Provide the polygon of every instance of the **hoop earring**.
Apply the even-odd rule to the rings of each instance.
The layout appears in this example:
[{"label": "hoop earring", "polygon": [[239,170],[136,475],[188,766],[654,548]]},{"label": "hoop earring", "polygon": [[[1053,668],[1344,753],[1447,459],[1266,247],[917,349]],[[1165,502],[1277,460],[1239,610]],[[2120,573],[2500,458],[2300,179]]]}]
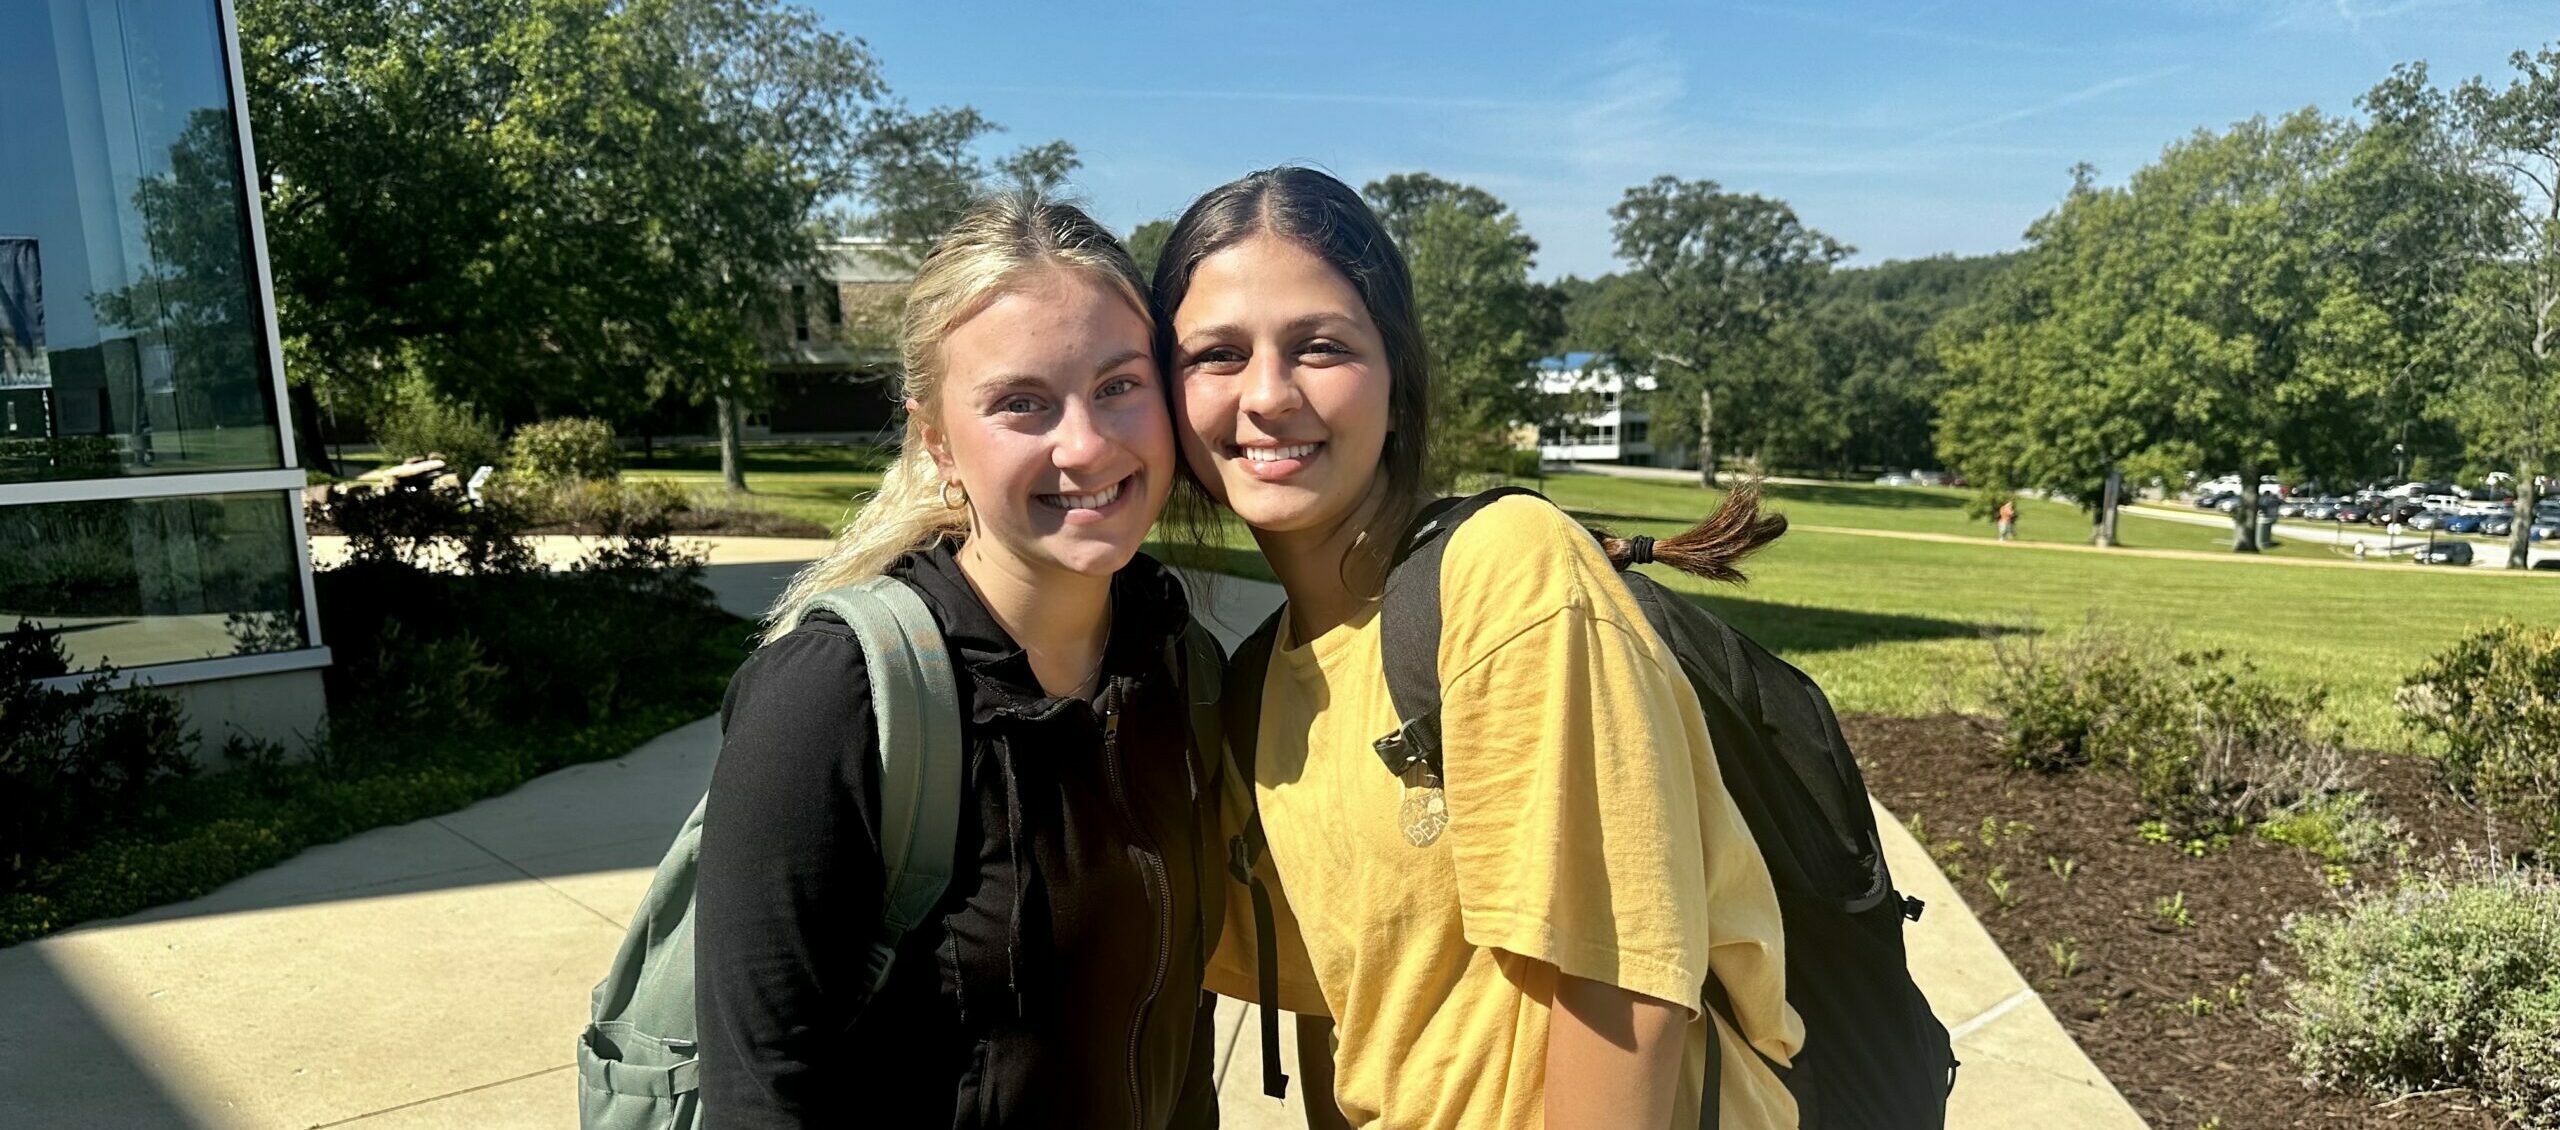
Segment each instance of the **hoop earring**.
[{"label": "hoop earring", "polygon": [[938,489],[938,498],[942,506],[948,510],[959,510],[965,508],[969,502],[965,488],[961,489],[959,501],[953,502],[951,495],[953,481],[945,479]]}]

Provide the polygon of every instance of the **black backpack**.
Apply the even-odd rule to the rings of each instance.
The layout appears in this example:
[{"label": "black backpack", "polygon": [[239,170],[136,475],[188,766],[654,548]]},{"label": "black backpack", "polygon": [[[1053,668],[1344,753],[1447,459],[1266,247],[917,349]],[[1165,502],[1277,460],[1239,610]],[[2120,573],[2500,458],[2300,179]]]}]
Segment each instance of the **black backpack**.
[{"label": "black backpack", "polygon": [[[1902,933],[1904,921],[1920,918],[1922,903],[1895,891],[1860,772],[1826,697],[1811,679],[1702,608],[1640,572],[1621,571],[1621,578],[1696,690],[1725,783],[1767,862],[1784,919],[1787,998],[1805,1024],[1805,1043],[1789,1067],[1768,1063],[1798,1102],[1803,1130],[1903,1130],[1942,1127],[1956,1066],[1948,1034],[1909,975]],[[1381,622],[1383,666],[1402,727],[1374,743],[1388,773],[1400,777],[1419,764],[1440,773],[1438,645],[1441,631],[1440,564],[1451,531],[1498,498],[1533,491],[1504,488],[1432,503],[1406,535],[1385,587]],[[1286,1091],[1277,1056],[1277,977],[1268,894],[1250,872],[1265,845],[1257,815],[1230,844],[1230,872],[1251,889],[1257,924],[1266,1092],[1277,1098]],[[1238,766],[1251,779],[1259,700],[1278,626],[1277,611],[1236,652],[1228,685],[1226,726]],[[1711,1042],[1702,1127],[1716,1126],[1719,1047]],[[1725,988],[1711,976],[1702,991],[1708,1006],[1740,1032]]]}]

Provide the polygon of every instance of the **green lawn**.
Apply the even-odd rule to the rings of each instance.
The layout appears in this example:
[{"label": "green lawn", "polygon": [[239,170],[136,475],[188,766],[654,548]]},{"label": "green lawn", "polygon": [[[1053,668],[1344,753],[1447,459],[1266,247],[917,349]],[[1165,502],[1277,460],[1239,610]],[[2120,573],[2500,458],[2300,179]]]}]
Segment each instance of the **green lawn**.
[{"label": "green lawn", "polygon": [[[1780,485],[1767,488],[1768,503],[1799,526],[1754,563],[1750,584],[1731,589],[1673,576],[1739,627],[1817,676],[1845,712],[1911,713],[1974,707],[1989,661],[1988,632],[2076,630],[2092,616],[2168,632],[2181,648],[2225,648],[2291,685],[2329,687],[2333,713],[2358,745],[2400,750],[2409,744],[2390,699],[2405,676],[2472,626],[2501,618],[2560,622],[2560,578],[2376,563],[2344,568],[2304,568],[2226,555],[2223,529],[2127,516],[2120,531],[2130,547],[2214,551],[2213,559],[2188,560],[1998,545],[1989,523],[1966,516],[1964,490],[1843,484]],[[876,449],[801,445],[750,448],[748,505],[789,513],[836,529],[877,479],[884,455]],[[1541,489],[1586,520],[1625,532],[1667,536],[1711,509],[1715,497],[1687,483],[1568,475],[1545,479]],[[710,497],[720,495],[716,450],[663,448],[651,461],[631,456],[626,474],[680,481]],[[2021,498],[2020,539],[2031,543],[2084,544],[2087,519],[2070,505]],[[1210,562],[1221,571],[1268,580],[1271,576],[1240,527],[1230,526]],[[1806,527],[1835,527],[1968,538],[1950,543],[1828,533]],[[2273,556],[2336,561],[2343,558],[2330,546],[2294,543]]]},{"label": "green lawn", "polygon": [[887,454],[876,448],[805,444],[748,447],[746,452],[748,495],[732,496],[723,489],[718,451],[713,447],[660,448],[653,459],[626,453],[624,475],[632,479],[662,479],[683,484],[694,496],[714,505],[775,511],[837,531],[849,519],[860,498],[878,487]]},{"label": "green lawn", "polygon": [[[2189,560],[2000,546],[1985,525],[1964,518],[1961,492],[1906,488],[1777,485],[1768,488],[1769,504],[1799,524],[1976,537],[1981,544],[1955,544],[1794,530],[1753,561],[1744,587],[1712,585],[1657,566],[1652,571],[1818,678],[1842,711],[1905,714],[1977,708],[1993,632],[2075,632],[2095,616],[2143,630],[2165,630],[2181,649],[2219,648],[2252,660],[2273,678],[2296,687],[2328,686],[2332,714],[2357,746],[2397,750],[2410,746],[2391,701],[2405,676],[2473,625],[2501,618],[2560,621],[2560,578],[2382,564],[2350,568],[2307,568],[2239,559]],[[1543,490],[1585,520],[1623,532],[1667,536],[1710,509],[1714,498],[1687,484],[1574,475],[1546,479]],[[2021,537],[2077,544],[2085,522],[2067,505],[2025,502]],[[1231,526],[1217,564],[1227,573],[1271,579],[1242,530]],[[2207,528],[2126,519],[2128,531],[2219,533]],[[2131,540],[2151,548],[2214,548],[2216,541],[2177,545],[2163,537]]]},{"label": "green lawn", "polygon": [[[2184,560],[1925,542],[1797,530],[1757,558],[1746,587],[1716,586],[1674,574],[1674,586],[1697,593],[1735,625],[1817,676],[1843,710],[1902,714],[1976,704],[1975,687],[1989,665],[1986,631],[2078,629],[2091,615],[2168,632],[2183,649],[2219,648],[2252,659],[2275,678],[2300,686],[2329,686],[2334,715],[2358,745],[2397,749],[2408,745],[2390,698],[2405,676],[2473,625],[2501,618],[2560,621],[2560,578],[2386,564],[2349,568],[2304,568],[2242,560]],[[1933,493],[1913,488],[1769,487],[1770,505],[1804,524],[1980,535],[1984,527],[1965,528],[1959,497],[1946,507],[1908,499]],[[1678,529],[1658,516],[1703,514],[1703,492],[1682,484],[1572,476],[1548,479],[1549,496],[1596,522],[1599,514],[1635,516],[1627,530],[1662,536]],[[2037,501],[2021,518],[2021,534],[2032,539],[2037,518],[2054,527],[2079,520],[2067,507]],[[2127,518],[2125,530],[2217,531]]]}]

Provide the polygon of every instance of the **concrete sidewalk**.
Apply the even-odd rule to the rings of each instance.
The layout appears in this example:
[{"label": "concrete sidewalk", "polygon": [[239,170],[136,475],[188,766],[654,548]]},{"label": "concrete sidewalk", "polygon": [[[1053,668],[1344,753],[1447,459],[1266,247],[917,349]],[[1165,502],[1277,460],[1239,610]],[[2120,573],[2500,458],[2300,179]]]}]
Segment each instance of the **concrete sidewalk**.
[{"label": "concrete sidewalk", "polygon": [[[360,834],[226,886],[208,897],[0,951],[0,998],[10,1001],[11,1023],[0,1027],[0,1127],[391,1128],[572,1127],[576,1108],[572,1047],[588,1001],[664,846],[705,785],[718,740],[708,718],[666,734],[621,759],[565,769],[448,816]],[[1878,812],[1900,884],[1931,904],[1910,935],[1913,968],[1964,1059],[1949,1126],[2136,1128],[2143,1124],[2073,1044],[1896,819]],[[1242,1007],[1221,1011],[1218,1064],[1230,1127],[1302,1126],[1297,1107],[1261,1097],[1257,1029]],[[714,555],[712,578],[726,605],[761,610],[790,570],[779,546],[746,544]],[[1206,585],[1208,620],[1230,644],[1278,602],[1276,586],[1218,577]]]}]

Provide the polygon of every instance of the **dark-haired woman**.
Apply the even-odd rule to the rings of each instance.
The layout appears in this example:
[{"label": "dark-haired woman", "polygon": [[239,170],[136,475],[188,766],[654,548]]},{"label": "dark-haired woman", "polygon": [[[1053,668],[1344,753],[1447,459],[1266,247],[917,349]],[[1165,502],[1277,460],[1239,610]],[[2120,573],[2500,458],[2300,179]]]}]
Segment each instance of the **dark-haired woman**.
[{"label": "dark-haired woman", "polygon": [[[1404,261],[1359,196],[1328,175],[1286,167],[1252,174],[1197,200],[1172,230],[1154,279],[1177,402],[1175,426],[1190,477],[1248,524],[1289,598],[1261,695],[1252,786],[1269,842],[1267,881],[1279,897],[1280,1006],[1333,1019],[1332,1097],[1350,1123],[1400,1129],[1696,1126],[1705,1096],[1717,1096],[1722,1127],[1795,1127],[1798,1114],[1785,1088],[1755,1054],[1721,1054],[1718,1079],[1706,1077],[1712,1013],[1701,999],[1710,968],[1728,991],[1742,1030],[1720,1029],[1726,1049],[1745,1041],[1782,1063],[1797,1051],[1803,1028],[1784,1000],[1781,918],[1765,865],[1718,773],[1694,692],[1624,589],[1600,543],[1543,499],[1503,498],[1457,528],[1443,557],[1440,661],[1445,798],[1388,775],[1371,743],[1399,726],[1380,664],[1379,597],[1394,541],[1423,503],[1429,376]],[[1658,555],[1708,572],[1728,568],[1768,527],[1731,513]],[[1250,1000],[1256,968],[1248,900],[1233,897],[1211,987]],[[1445,801],[1445,831],[1428,826]]]}]

